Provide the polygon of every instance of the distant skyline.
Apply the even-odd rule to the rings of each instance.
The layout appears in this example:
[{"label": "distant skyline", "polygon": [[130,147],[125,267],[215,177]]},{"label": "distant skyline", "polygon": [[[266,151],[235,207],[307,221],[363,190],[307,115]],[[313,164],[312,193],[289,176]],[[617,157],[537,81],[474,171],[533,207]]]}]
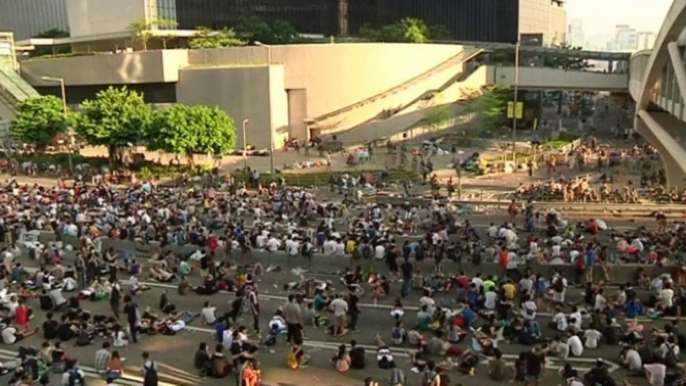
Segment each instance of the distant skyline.
[{"label": "distant skyline", "polygon": [[587,38],[595,36],[602,35],[610,37],[614,34],[615,26],[619,24],[628,24],[640,31],[649,31],[658,33],[673,0],[652,0],[648,1],[628,0],[567,0],[567,24],[573,19],[582,19],[584,34]]}]

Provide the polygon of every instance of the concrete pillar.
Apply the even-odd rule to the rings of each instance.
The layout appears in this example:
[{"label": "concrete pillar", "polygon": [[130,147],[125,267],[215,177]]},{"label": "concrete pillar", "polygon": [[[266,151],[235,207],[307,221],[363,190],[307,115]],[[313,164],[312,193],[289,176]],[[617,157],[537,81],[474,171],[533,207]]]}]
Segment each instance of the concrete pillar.
[{"label": "concrete pillar", "polygon": [[609,60],[608,63],[608,72],[611,73],[613,72],[614,64],[613,60]]},{"label": "concrete pillar", "polygon": [[675,187],[678,189],[682,189],[686,188],[686,175],[675,159],[671,154],[660,142],[644,121],[636,115],[634,123],[634,128],[636,132],[645,138],[651,145],[657,149],[666,175],[668,187]]}]

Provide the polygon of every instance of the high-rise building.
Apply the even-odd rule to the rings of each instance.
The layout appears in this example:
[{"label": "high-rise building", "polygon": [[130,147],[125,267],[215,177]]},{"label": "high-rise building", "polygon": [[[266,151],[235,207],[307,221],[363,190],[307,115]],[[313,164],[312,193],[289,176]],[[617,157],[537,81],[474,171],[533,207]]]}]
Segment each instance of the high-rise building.
[{"label": "high-rise building", "polygon": [[129,31],[131,22],[138,19],[145,18],[150,19],[158,17],[163,17],[176,20],[176,0],[67,0],[67,9],[69,24],[69,29],[72,37],[81,37],[114,34]]},{"label": "high-rise building", "polygon": [[15,40],[20,40],[29,38],[52,29],[56,29],[65,31],[69,29],[67,14],[66,0],[0,0],[0,30],[13,32]]},{"label": "high-rise building", "polygon": [[616,25],[615,29],[614,44],[614,50],[619,51],[627,51],[636,50],[638,47],[638,35],[636,29],[630,26],[625,24]]},{"label": "high-rise building", "polygon": [[428,25],[440,24],[445,26],[453,39],[468,41],[506,42],[513,43],[517,40],[519,3],[524,0],[250,0],[176,0],[176,11],[180,29],[194,29],[199,26],[207,26],[213,28],[221,28],[235,26],[242,17],[255,15],[268,22],[283,20],[290,22],[299,33],[335,36],[348,34],[355,35],[363,25],[378,27],[394,23],[406,17],[415,17],[421,19]]},{"label": "high-rise building", "polygon": [[579,19],[572,19],[569,25],[567,39],[568,37],[568,43],[573,47],[583,47],[586,42],[585,36],[583,28],[583,20]]},{"label": "high-rise building", "polygon": [[652,49],[655,43],[657,36],[654,32],[648,31],[641,31],[643,32],[638,32],[637,37],[637,50],[643,50]]},{"label": "high-rise building", "polygon": [[567,15],[565,7],[566,0],[519,0],[519,33],[522,44],[531,44],[535,42],[539,45],[548,46],[558,46],[567,42]]}]

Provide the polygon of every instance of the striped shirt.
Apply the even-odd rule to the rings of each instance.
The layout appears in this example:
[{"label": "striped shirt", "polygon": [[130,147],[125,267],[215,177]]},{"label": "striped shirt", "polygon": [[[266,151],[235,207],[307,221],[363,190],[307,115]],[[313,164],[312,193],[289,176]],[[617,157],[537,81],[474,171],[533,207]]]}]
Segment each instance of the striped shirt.
[{"label": "striped shirt", "polygon": [[109,364],[111,357],[111,353],[106,349],[103,348],[96,351],[95,356],[94,368],[99,372],[105,372]]}]

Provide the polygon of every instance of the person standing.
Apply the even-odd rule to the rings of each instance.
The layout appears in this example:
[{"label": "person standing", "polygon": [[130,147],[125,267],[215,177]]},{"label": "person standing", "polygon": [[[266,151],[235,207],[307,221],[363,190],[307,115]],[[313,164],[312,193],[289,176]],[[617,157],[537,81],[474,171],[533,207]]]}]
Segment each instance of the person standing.
[{"label": "person standing", "polygon": [[124,298],[124,311],[127,317],[127,320],[129,324],[130,334],[131,338],[135,344],[137,343],[138,313],[137,305],[133,301],[130,295],[126,295]]},{"label": "person standing", "polygon": [[120,316],[120,311],[121,292],[121,288],[118,282],[113,282],[112,286],[109,299],[110,305],[115,316],[118,320]]},{"label": "person standing", "polygon": [[156,363],[150,359],[150,354],[146,351],[141,354],[143,359],[142,372],[144,381],[143,382],[143,386],[158,386],[158,371]]},{"label": "person standing", "polygon": [[348,292],[347,296],[348,312],[350,314],[350,318],[349,329],[354,331],[358,331],[358,319],[361,312],[360,311],[358,306],[359,300],[358,296],[353,292]]},{"label": "person standing", "polygon": [[[253,318],[253,329],[258,335],[260,331],[259,326],[259,318],[260,308],[258,295],[255,286],[253,285],[246,284],[246,296],[250,306],[250,310],[252,314]],[[252,281],[251,275],[248,275],[248,282]]]},{"label": "person standing", "polygon": [[401,297],[405,298],[405,297],[409,296],[411,289],[412,282],[412,278],[414,270],[413,266],[409,259],[409,256],[406,256],[404,262],[401,266],[402,278],[403,282],[401,292]]},{"label": "person standing", "polygon": [[544,369],[545,369],[545,357],[543,351],[538,347],[536,347],[527,353],[526,360],[526,379],[525,386],[529,386],[533,384],[534,386],[538,386]]},{"label": "person standing", "polygon": [[296,301],[294,293],[288,296],[288,301],[284,307],[284,318],[286,322],[287,328],[287,342],[290,343],[298,336],[300,336],[302,328],[301,313],[301,309],[299,305]]}]

